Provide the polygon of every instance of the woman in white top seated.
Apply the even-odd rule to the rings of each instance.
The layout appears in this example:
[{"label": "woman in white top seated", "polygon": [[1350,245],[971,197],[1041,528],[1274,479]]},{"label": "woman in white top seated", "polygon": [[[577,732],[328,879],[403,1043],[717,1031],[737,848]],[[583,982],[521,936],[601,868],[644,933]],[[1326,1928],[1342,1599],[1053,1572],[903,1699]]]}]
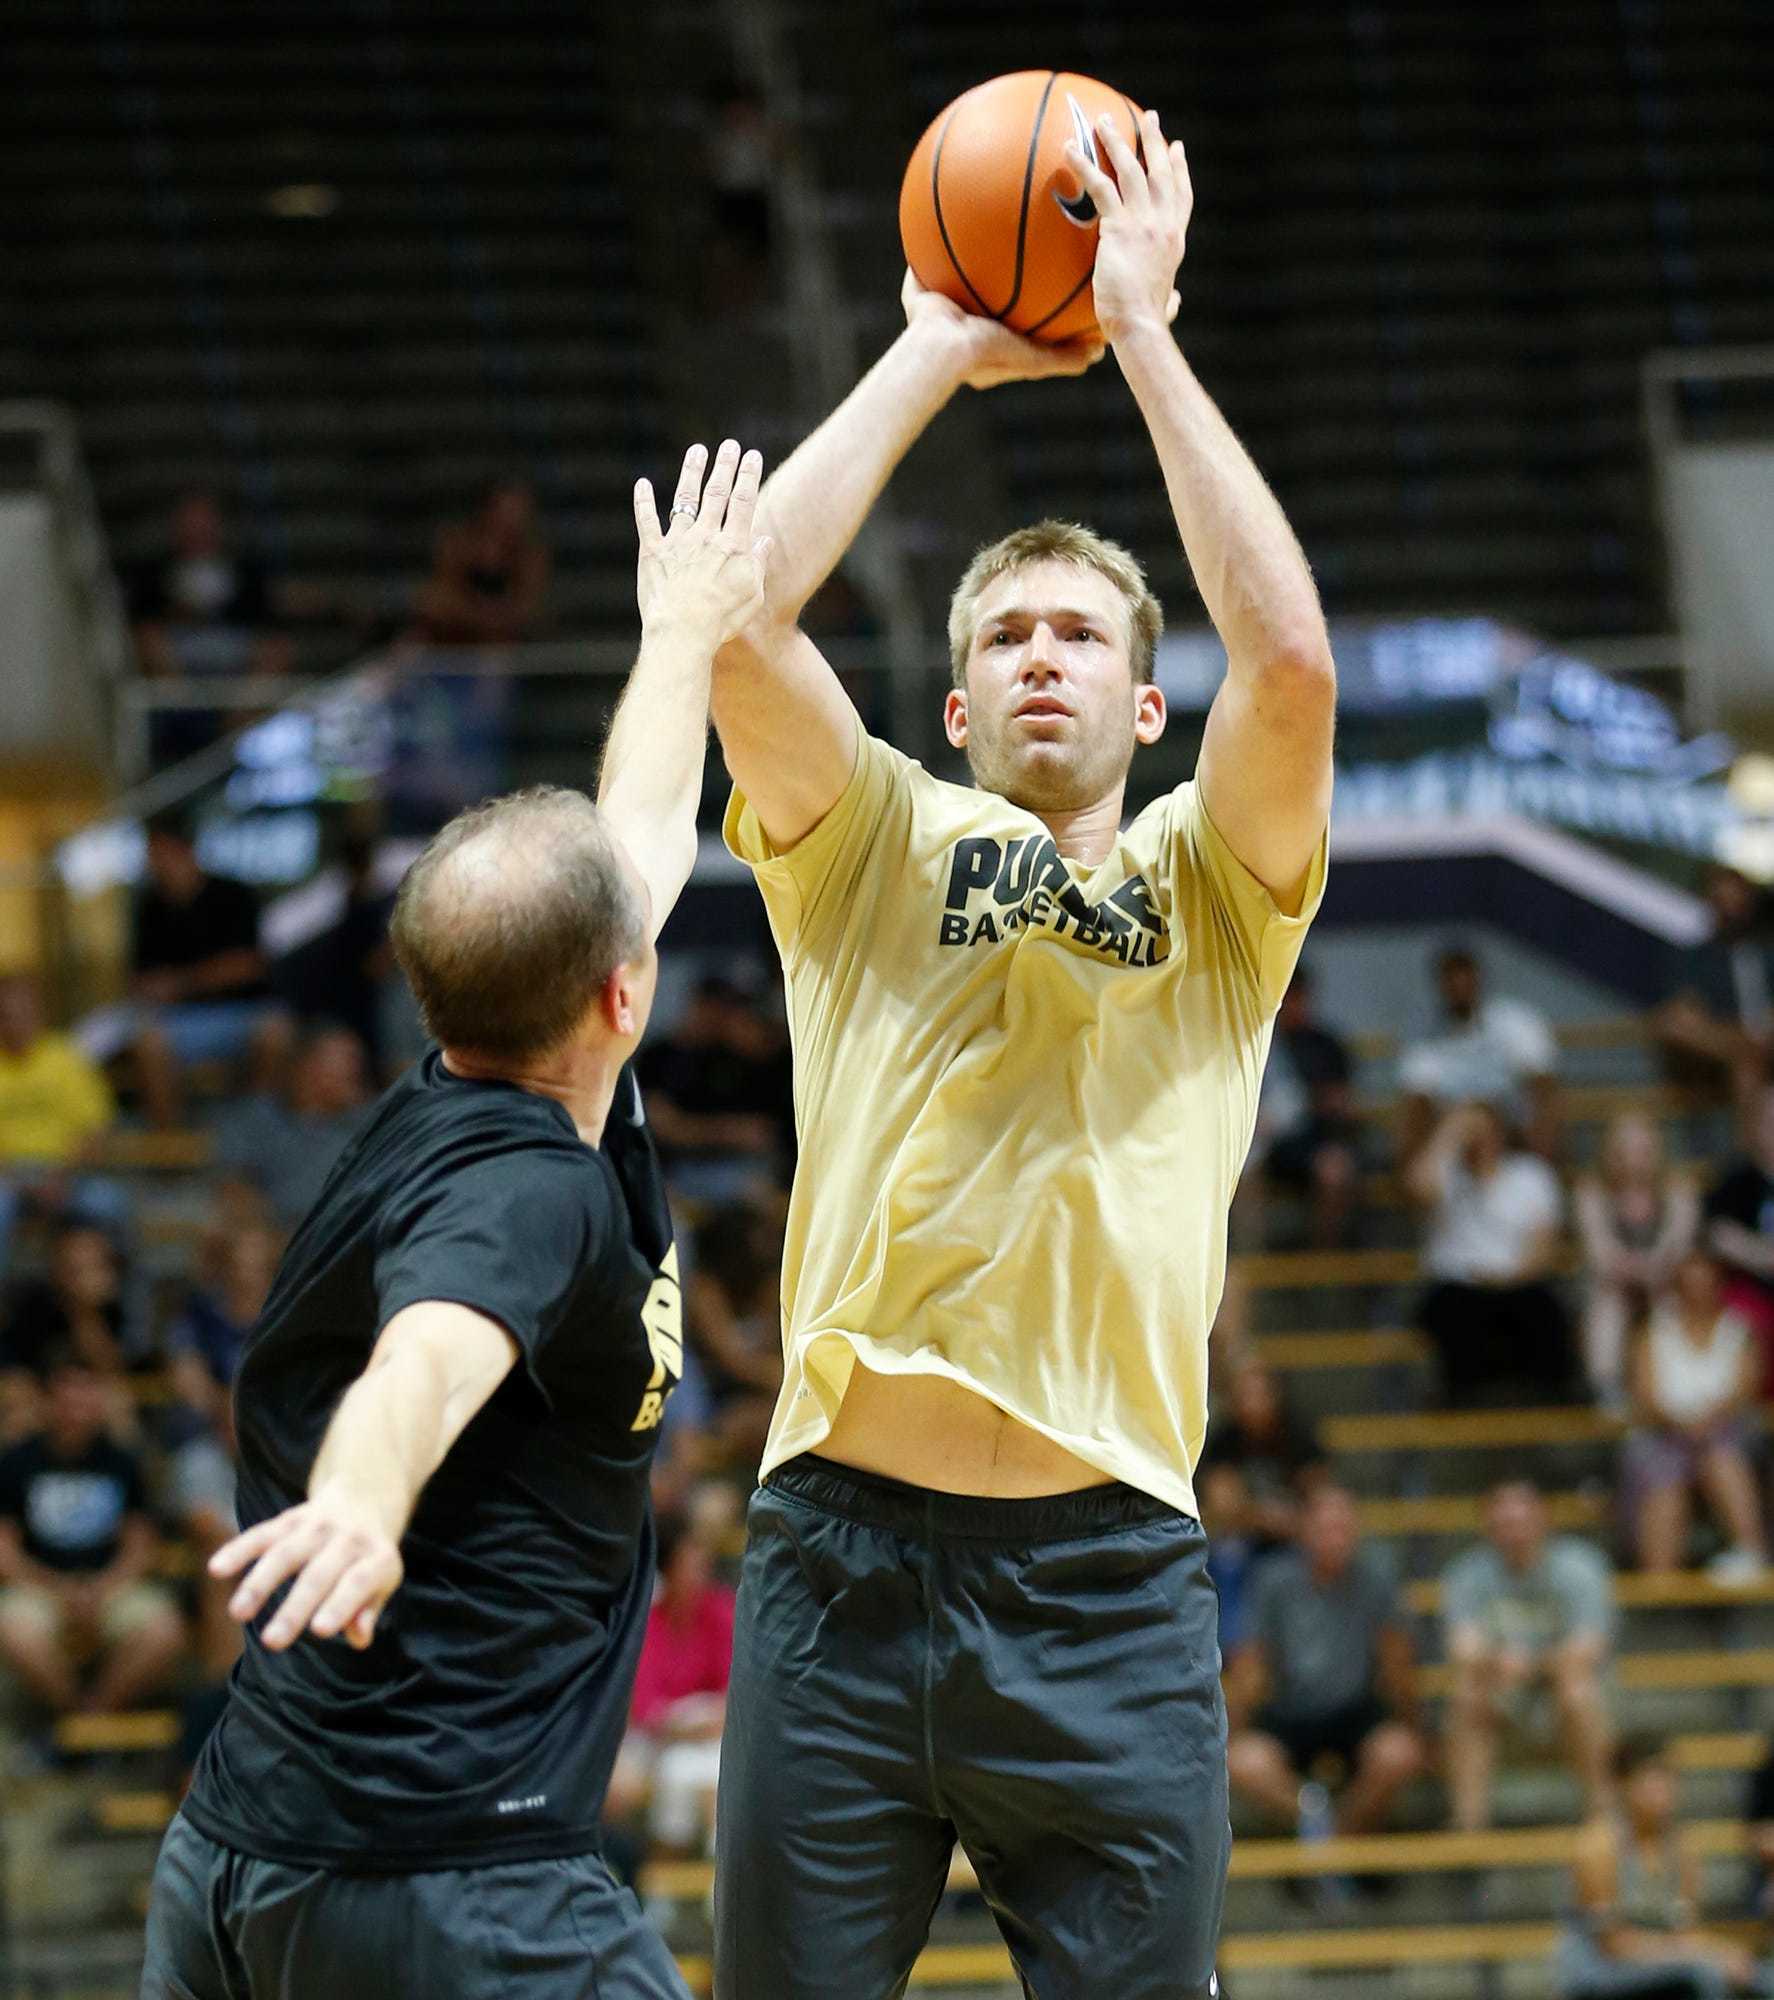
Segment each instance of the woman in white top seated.
[{"label": "woman in white top seated", "polygon": [[1670,1292],[1655,1308],[1633,1359],[1633,1395],[1640,1426],[1627,1441],[1624,1465],[1626,1498],[1642,1568],[1653,1572],[1679,1569],[1687,1549],[1692,1495],[1698,1488],[1711,1507],[1729,1546],[1708,1567],[1724,1581],[1753,1577],[1765,1567],[1767,1544],[1758,1485],[1751,1458],[1751,1413],[1760,1376],[1759,1351],[1744,1320],[1721,1304],[1721,1274],[1710,1254],[1694,1250],[1679,1263]]},{"label": "woman in white top seated", "polygon": [[1406,1189],[1428,1218],[1422,1263],[1431,1285],[1418,1307],[1418,1320],[1440,1357],[1445,1398],[1451,1406],[1514,1399],[1525,1393],[1533,1400],[1562,1399],[1570,1385],[1575,1351],[1567,1314],[1551,1282],[1564,1203],[1556,1175],[1546,1163],[1517,1144],[1501,1112],[1491,1103],[1472,1101],[1447,1113],[1406,1171]]}]

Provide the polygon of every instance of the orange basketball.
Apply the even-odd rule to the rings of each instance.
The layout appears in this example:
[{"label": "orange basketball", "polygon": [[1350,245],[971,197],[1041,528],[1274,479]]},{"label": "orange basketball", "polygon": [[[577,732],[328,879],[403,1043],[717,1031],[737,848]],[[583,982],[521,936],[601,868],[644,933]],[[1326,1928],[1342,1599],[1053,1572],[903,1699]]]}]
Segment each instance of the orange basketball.
[{"label": "orange basketball", "polygon": [[1112,114],[1142,159],[1137,109],[1123,94],[1096,80],[1070,72],[1026,71],[1001,76],[966,91],[942,112],[923,135],[908,165],[900,196],[900,226],[907,262],[921,283],[964,307],[1048,343],[1094,333],[1096,324],[1091,286],[1098,232],[1095,209],[1065,164],[1064,147],[1074,138],[1112,174],[1113,169],[1094,127],[1104,113]]}]

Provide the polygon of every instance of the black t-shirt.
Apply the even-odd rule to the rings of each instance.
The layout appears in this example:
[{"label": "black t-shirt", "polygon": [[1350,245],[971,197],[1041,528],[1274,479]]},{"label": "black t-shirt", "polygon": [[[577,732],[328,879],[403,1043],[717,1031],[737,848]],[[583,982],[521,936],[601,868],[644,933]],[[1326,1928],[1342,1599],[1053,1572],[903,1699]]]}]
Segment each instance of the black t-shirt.
[{"label": "black t-shirt", "polygon": [[[1769,1240],[1774,1240],[1774,1179],[1751,1159],[1739,1159],[1710,1191],[1704,1204],[1707,1220],[1730,1220]],[[1774,1290],[1765,1275],[1743,1270],[1739,1275],[1767,1289]]]},{"label": "black t-shirt", "polygon": [[116,1558],[127,1518],[146,1509],[145,1485],[139,1460],[103,1435],[78,1452],[63,1456],[39,1433],[0,1455],[0,1517],[17,1522],[26,1554],[34,1561],[57,1572],[90,1574],[105,1570]]},{"label": "black t-shirt", "polygon": [[665,1397],[682,1371],[681,1298],[662,1181],[631,1070],[621,1075],[600,1150],[584,1146],[562,1106],[512,1085],[452,1077],[435,1050],[386,1093],[293,1239],[242,1361],[235,1390],[241,1524],[249,1526],[301,1501],[327,1422],[391,1316],[421,1299],[456,1300],[502,1322],[524,1355],[430,1479],[401,1546],[406,1575],[366,1651],[310,1637],[272,1654],[250,1629],[225,1714],[206,1745],[185,1809],[196,1826],[225,1845],[266,1859],[394,1873],[588,1852],[623,1729],[651,1595],[655,1559],[647,1480]]},{"label": "black t-shirt", "polygon": [[[135,907],[132,958],[134,971],[184,970],[226,951],[259,948],[259,916],[256,898],[247,885],[222,877],[207,877],[190,901],[180,902],[164,896],[151,881],[142,888]],[[207,1000],[226,1001],[262,997],[269,989],[262,977],[203,996]]]}]

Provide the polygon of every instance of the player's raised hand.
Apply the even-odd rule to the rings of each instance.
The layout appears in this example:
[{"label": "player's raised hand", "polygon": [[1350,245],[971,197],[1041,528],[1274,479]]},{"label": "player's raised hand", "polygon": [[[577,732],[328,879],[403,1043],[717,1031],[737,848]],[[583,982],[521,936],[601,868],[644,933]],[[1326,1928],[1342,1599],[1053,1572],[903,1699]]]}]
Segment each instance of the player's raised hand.
[{"label": "player's raised hand", "polygon": [[1183,144],[1165,141],[1157,113],[1149,110],[1141,114],[1142,161],[1112,118],[1106,116],[1097,123],[1097,142],[1113,168],[1113,174],[1087,156],[1074,140],[1066,149],[1067,163],[1098,210],[1098,236],[1093,283],[1096,317],[1103,336],[1112,343],[1140,326],[1167,325],[1175,316],[1179,300],[1173,284],[1184,253],[1193,195]]},{"label": "player's raised hand", "polygon": [[359,1650],[370,1644],[380,1611],[400,1584],[404,1571],[396,1539],[364,1508],[339,1491],[324,1491],[233,1538],[209,1558],[208,1569],[215,1578],[226,1578],[248,1572],[229,1601],[229,1614],[244,1623],[254,1619],[282,1584],[290,1588],[260,1636],[272,1651],[285,1650],[306,1630],[323,1639],[342,1635]]},{"label": "player's raised hand", "polygon": [[643,478],[636,483],[634,502],[638,537],[637,594],[644,629],[686,631],[706,640],[711,653],[739,633],[763,607],[765,567],[771,545],[768,537],[753,539],[753,524],[762,478],[762,456],[730,439],[722,443],[704,482],[707,449],[698,443],[686,452],[665,527],[661,526],[651,482]]},{"label": "player's raised hand", "polygon": [[1099,360],[1106,349],[1103,340],[1095,336],[1066,343],[1043,343],[1026,338],[993,319],[968,312],[948,298],[923,286],[908,268],[900,295],[909,325],[927,324],[954,343],[959,379],[971,388],[984,389],[1011,382],[1082,374]]}]

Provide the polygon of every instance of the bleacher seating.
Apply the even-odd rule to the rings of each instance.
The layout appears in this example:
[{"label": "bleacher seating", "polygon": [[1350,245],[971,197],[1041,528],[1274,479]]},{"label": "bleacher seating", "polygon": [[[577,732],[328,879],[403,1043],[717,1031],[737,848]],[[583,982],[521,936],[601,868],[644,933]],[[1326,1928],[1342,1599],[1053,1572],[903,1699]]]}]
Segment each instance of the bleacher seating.
[{"label": "bleacher seating", "polygon": [[[1042,0],[1008,11],[987,1],[891,0],[883,37],[901,86],[857,120],[817,127],[818,171],[851,293],[890,302],[898,277],[893,205],[898,169],[925,123],[960,90],[1005,69],[1050,64],[1104,76],[1162,111],[1189,146],[1198,205],[1182,282],[1185,345],[1288,506],[1331,606],[1373,613],[1459,603],[1567,635],[1663,630],[1638,403],[1639,357],[1654,347],[1764,341],[1774,334],[1774,190],[1761,164],[1768,53],[1748,0],[1636,9],[1572,0],[1522,16],[1459,8],[1282,9],[1266,15],[1258,37],[1239,13],[1151,4],[1085,9]],[[1190,594],[1136,413],[1110,366],[1065,392],[1002,390],[987,401],[1010,508],[1074,513],[1127,540],[1150,561],[1161,596],[1180,608]]]}]

